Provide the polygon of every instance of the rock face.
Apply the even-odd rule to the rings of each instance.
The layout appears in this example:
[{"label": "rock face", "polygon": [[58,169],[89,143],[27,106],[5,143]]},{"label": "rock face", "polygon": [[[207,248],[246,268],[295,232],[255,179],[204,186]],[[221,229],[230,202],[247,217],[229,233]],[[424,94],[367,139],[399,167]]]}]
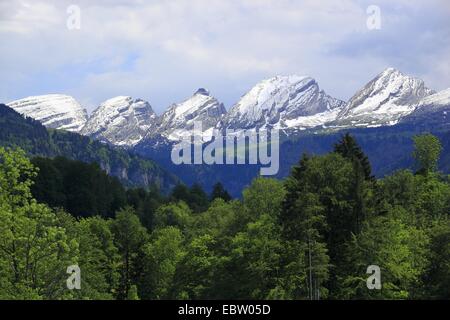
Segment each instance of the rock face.
[{"label": "rock face", "polygon": [[21,114],[35,119],[39,121],[48,128],[61,129],[74,132],[80,132],[87,120],[87,112],[73,97],[59,94],[48,94],[50,95],[33,96],[11,102],[6,104]]},{"label": "rock face", "polygon": [[317,83],[313,78],[294,75],[289,76],[278,76],[263,81],[259,83],[240,99],[238,103],[233,106],[227,115],[224,121],[223,126],[230,129],[245,129],[267,127],[272,127],[283,129],[296,127],[307,128],[318,126],[323,124],[328,121],[334,120],[339,110],[346,104],[342,101],[331,97],[320,89]]},{"label": "rock face", "polygon": [[95,110],[87,122],[85,126],[81,131],[82,134],[87,135],[97,140],[120,146],[132,146],[139,142],[145,135],[149,131],[154,129],[156,116],[150,104],[142,99],[134,99],[128,96],[118,96],[101,103],[99,107]]},{"label": "rock face", "polygon": [[224,105],[211,95],[206,89],[200,88],[188,99],[182,102],[173,105],[157,120],[157,128],[155,132],[149,132],[149,137],[154,136],[156,134],[166,138],[171,141],[176,141],[186,135],[191,135],[195,122],[201,122],[203,131],[212,132],[212,130],[219,122],[222,119],[226,112]]},{"label": "rock face", "polygon": [[398,122],[401,118],[406,116],[415,110],[415,105],[422,99],[434,93],[434,91],[427,88],[422,80],[407,76],[393,68],[388,68],[381,73],[355,94],[349,101],[347,105],[339,114],[334,124],[338,126],[349,127],[349,126],[366,127],[392,125]]}]

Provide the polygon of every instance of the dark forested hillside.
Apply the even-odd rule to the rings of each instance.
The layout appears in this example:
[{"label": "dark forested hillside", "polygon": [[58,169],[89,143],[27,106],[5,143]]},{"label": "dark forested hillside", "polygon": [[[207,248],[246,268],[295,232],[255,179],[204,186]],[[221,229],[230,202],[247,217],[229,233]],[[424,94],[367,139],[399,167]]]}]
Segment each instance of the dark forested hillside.
[{"label": "dark forested hillside", "polygon": [[0,146],[17,146],[22,148],[31,156],[55,157],[60,156],[89,163],[97,163],[109,174],[118,178],[125,186],[140,186],[147,187],[156,186],[166,193],[179,182],[177,177],[162,168],[152,160],[145,160],[126,151],[112,147],[75,133],[56,130],[48,130],[37,121],[24,117],[5,105],[0,104]]},{"label": "dark forested hillside", "polygon": [[448,160],[450,156],[450,146],[448,139],[450,136],[450,130],[445,127],[443,128],[423,125],[419,126],[408,124],[399,124],[399,125],[388,127],[368,128],[354,129],[337,132],[324,133],[315,135],[307,134],[300,135],[294,139],[286,140],[282,143],[280,154],[283,154],[284,161],[281,161],[281,168],[279,176],[284,177],[289,174],[290,167],[296,163],[296,158],[299,154],[306,153],[313,155],[320,155],[332,151],[335,141],[340,139],[345,133],[349,133],[356,138],[361,147],[367,155],[372,165],[374,175],[381,177],[390,174],[396,170],[405,168],[414,169],[414,159],[412,155],[412,151],[414,147],[413,137],[418,134],[431,133],[438,137],[443,145],[442,154],[438,168],[443,172],[450,173],[450,169],[448,165]]},{"label": "dark forested hillside", "polygon": [[114,212],[127,204],[126,191],[117,178],[108,175],[95,163],[88,164],[80,161],[71,160],[61,157],[57,157],[53,159],[37,157],[32,159],[32,163],[38,170],[34,183],[31,188],[31,192],[38,202],[45,203],[51,207],[56,208],[63,208],[68,212],[77,217],[84,217],[98,215],[104,217],[112,217]]},{"label": "dark forested hillside", "polygon": [[[410,124],[401,124],[390,127],[368,128],[354,129],[336,132],[322,132],[315,134],[308,132],[303,132],[296,135],[282,138],[280,145],[280,169],[276,177],[281,178],[288,176],[291,167],[297,163],[299,155],[306,153],[310,155],[322,155],[332,151],[335,143],[347,132],[354,136],[368,157],[372,165],[374,176],[382,177],[402,168],[414,169],[414,160],[412,156],[413,144],[413,136],[420,133],[431,132],[439,138],[443,145],[442,155],[439,164],[439,169],[446,173],[450,173],[450,130],[447,126],[422,123],[418,125],[409,123]],[[171,145],[159,144],[155,148],[155,141],[144,141],[135,146],[135,152],[143,157],[152,158],[165,168],[179,177],[187,184],[199,183],[210,193],[215,183],[221,182],[234,197],[239,197],[242,191],[259,173],[260,165],[237,165],[233,166],[227,165],[174,165],[170,159]]]}]

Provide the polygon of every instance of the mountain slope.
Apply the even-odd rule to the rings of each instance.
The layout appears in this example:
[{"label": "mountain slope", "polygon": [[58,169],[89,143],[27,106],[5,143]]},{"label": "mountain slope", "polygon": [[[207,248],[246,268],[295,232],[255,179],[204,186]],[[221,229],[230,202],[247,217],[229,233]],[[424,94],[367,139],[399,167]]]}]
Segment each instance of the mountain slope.
[{"label": "mountain slope", "polygon": [[443,112],[443,115],[447,115],[446,108],[450,107],[450,88],[447,89],[428,96],[422,99],[415,107],[414,114],[422,114],[438,112]]},{"label": "mountain slope", "polygon": [[179,179],[162,168],[152,160],[144,159],[121,149],[117,149],[105,144],[75,133],[59,130],[47,129],[39,122],[30,118],[25,118],[6,105],[0,104],[0,145],[10,147],[21,147],[31,156],[55,157],[60,156],[88,163],[98,163],[102,169],[111,175],[119,178],[125,186],[140,186],[145,187],[156,186],[164,192],[168,192],[172,187],[179,183]]},{"label": "mountain slope", "polygon": [[245,129],[267,127],[273,127],[281,129],[292,128],[308,128],[318,126],[334,119],[340,109],[344,106],[344,102],[333,98],[320,89],[316,81],[309,77],[293,75],[289,76],[279,76],[262,81],[255,86],[246,94],[231,109],[224,120],[223,127],[231,129]]},{"label": "mountain slope", "polygon": [[211,95],[206,89],[200,88],[195,92],[193,96],[180,103],[174,104],[158,119],[157,130],[154,132],[149,132],[149,139],[157,134],[171,141],[178,141],[184,136],[191,135],[191,132],[194,128],[194,123],[197,122],[201,123],[203,131],[211,131],[222,118],[226,111],[224,105]]},{"label": "mountain slope", "polygon": [[93,113],[80,133],[97,140],[120,146],[132,146],[139,142],[144,136],[154,125],[156,115],[148,102],[140,99],[134,99],[128,96],[120,96],[108,100],[102,103]]},{"label": "mountain slope", "polygon": [[86,111],[73,97],[59,94],[48,94],[50,95],[33,96],[11,102],[7,104],[9,106],[19,113],[30,117],[41,122],[45,126],[49,128],[60,129],[76,132],[79,132],[87,121],[87,115]]},{"label": "mountain slope", "polygon": [[416,105],[421,99],[434,93],[434,91],[426,87],[422,80],[407,76],[393,68],[388,68],[381,73],[367,84],[352,97],[346,106],[339,114],[336,121],[332,125],[339,127],[364,127],[388,125],[392,125],[398,122],[402,117],[406,116],[414,111]]},{"label": "mountain slope", "polygon": [[420,102],[414,106],[415,108],[412,113],[401,119],[400,123],[412,125],[425,131],[450,129],[450,88],[423,98]]}]

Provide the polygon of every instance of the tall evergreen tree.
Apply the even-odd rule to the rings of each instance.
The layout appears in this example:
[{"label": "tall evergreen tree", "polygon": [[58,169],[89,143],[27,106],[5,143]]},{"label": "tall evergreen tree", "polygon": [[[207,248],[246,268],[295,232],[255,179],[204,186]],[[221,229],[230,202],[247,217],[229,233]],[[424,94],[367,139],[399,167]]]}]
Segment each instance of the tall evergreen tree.
[{"label": "tall evergreen tree", "polygon": [[374,176],[372,175],[372,171],[370,162],[368,158],[364,153],[361,148],[358,144],[355,138],[348,133],[346,133],[341,139],[334,147],[334,152],[338,153],[345,158],[350,160],[355,163],[355,168],[363,172],[365,180],[374,180]]},{"label": "tall evergreen tree", "polygon": [[220,198],[224,200],[225,201],[229,201],[232,199],[228,192],[227,192],[223,186],[220,182],[218,182],[213,186],[213,190],[211,194],[210,199],[212,201],[218,198]]},{"label": "tall evergreen tree", "polygon": [[353,208],[353,215],[355,219],[355,227],[353,232],[357,233],[361,231],[362,224],[368,214],[365,199],[371,183],[375,181],[375,177],[373,176],[370,162],[368,158],[364,153],[354,137],[347,132],[338,143],[334,147],[334,151],[352,162],[354,170],[353,171],[352,188],[349,201],[350,200],[354,203]]},{"label": "tall evergreen tree", "polygon": [[[315,185],[317,181],[311,181],[311,171],[315,164],[319,158],[313,158],[303,155],[299,165],[293,168],[291,174],[286,181],[286,197],[283,203],[280,219],[284,237],[286,241],[298,241],[304,245],[304,252],[303,267],[307,272],[305,282],[303,285],[306,290],[301,290],[307,295],[303,298],[314,299],[318,299],[326,297],[327,291],[323,284],[328,280],[329,272],[329,257],[326,242],[325,244],[327,225],[326,207],[322,202],[321,196],[317,193],[319,186]],[[334,237],[328,236],[330,238],[334,241]]]}]

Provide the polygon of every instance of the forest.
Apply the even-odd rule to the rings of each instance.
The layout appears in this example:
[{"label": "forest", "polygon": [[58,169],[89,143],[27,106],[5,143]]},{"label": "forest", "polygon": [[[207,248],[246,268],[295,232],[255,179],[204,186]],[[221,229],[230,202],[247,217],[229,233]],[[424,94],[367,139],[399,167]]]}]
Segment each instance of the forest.
[{"label": "forest", "polygon": [[[346,134],[335,144],[332,152],[320,156],[303,154],[286,179],[257,178],[234,200],[219,182],[208,196],[199,185],[186,186],[179,184],[166,196],[156,188],[132,188],[107,175],[99,166],[61,158],[28,158],[22,149],[11,147],[0,147],[0,299],[117,299],[121,300],[174,299],[287,299],[309,300],[330,299],[450,299],[450,177],[439,172],[437,166],[442,148],[438,138],[430,134],[422,134],[414,137],[415,170],[400,170],[379,179],[373,176],[369,160],[352,135]],[[380,266],[382,288],[371,290],[367,287],[367,268],[372,265]],[[81,289],[69,289],[67,267],[77,265],[81,272]]]}]

